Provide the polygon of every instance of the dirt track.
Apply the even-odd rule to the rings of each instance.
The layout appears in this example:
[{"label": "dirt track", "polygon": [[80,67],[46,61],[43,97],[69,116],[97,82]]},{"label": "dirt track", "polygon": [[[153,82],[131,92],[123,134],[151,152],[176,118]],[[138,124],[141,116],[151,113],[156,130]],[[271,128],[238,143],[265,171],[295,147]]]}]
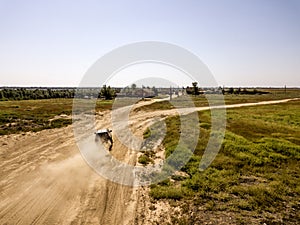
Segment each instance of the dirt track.
[{"label": "dirt track", "polygon": [[[72,127],[62,128],[63,129],[46,130],[36,133],[28,133],[24,135],[12,135],[1,137],[0,144],[1,148],[0,183],[0,224],[122,224],[128,218],[133,218],[134,208],[129,213],[124,210],[125,206],[131,207],[131,197],[134,196],[134,189],[129,187],[119,185],[108,181],[96,174],[86,163],[82,158],[76,145],[73,136]],[[118,142],[114,147],[120,149],[120,152],[114,151],[120,159],[127,157],[126,152],[122,148],[118,148]],[[128,223],[132,225],[132,221],[128,219]]]},{"label": "dirt track", "polygon": [[[136,204],[138,196],[138,189],[113,183],[101,177],[92,170],[82,158],[75,143],[71,126],[65,128],[41,131],[37,133],[32,133],[4,136],[0,137],[0,224],[123,224],[134,224]],[[139,137],[148,123],[155,117],[163,117],[176,114],[176,110],[157,111],[146,115],[140,114],[134,115],[132,121],[132,129]],[[116,141],[111,154],[126,163],[135,164],[136,154]],[[98,116],[98,124],[107,124],[108,113]],[[237,107],[246,106],[247,104],[239,105],[226,107]],[[189,113],[189,109],[185,109],[183,113]],[[203,110],[202,107],[196,110]],[[272,102],[279,103],[282,101]]]},{"label": "dirt track", "polygon": [[[137,188],[130,187],[117,184],[103,178],[94,172],[83,159],[80,154],[73,135],[73,128],[70,126],[65,128],[41,131],[36,133],[31,133],[4,136],[0,137],[0,200],[0,224],[134,224],[137,193]],[[136,157],[135,152],[129,151],[116,140],[111,153],[117,159],[133,165],[135,164]],[[147,122],[143,116],[139,116],[135,121],[132,128],[138,135],[142,134],[141,126]],[[97,116],[97,123],[101,126],[108,127],[109,113],[107,112]]]}]

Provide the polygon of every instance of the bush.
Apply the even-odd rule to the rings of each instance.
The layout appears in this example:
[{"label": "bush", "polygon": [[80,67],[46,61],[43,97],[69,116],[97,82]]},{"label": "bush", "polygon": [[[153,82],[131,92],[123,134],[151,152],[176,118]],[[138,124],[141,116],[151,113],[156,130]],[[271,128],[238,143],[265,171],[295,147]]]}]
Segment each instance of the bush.
[{"label": "bush", "polygon": [[145,154],[144,154],[142,155],[138,158],[138,162],[141,164],[146,165],[154,161]]},{"label": "bush", "polygon": [[180,187],[159,186],[156,186],[150,190],[150,196],[155,199],[157,200],[160,199],[171,199],[178,200],[184,197],[184,190]]},{"label": "bush", "polygon": [[58,128],[72,124],[72,119],[58,119],[51,121],[51,128]]}]

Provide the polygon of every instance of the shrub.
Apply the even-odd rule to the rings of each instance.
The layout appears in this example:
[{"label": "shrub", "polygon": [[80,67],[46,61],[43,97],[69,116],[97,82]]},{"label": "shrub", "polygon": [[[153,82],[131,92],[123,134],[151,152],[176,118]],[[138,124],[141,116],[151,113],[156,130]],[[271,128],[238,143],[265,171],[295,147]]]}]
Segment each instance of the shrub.
[{"label": "shrub", "polygon": [[178,200],[184,197],[184,190],[180,187],[159,186],[156,186],[150,190],[150,196],[155,199],[157,200],[160,199],[171,199]]},{"label": "shrub", "polygon": [[153,160],[146,155],[144,154],[142,155],[138,158],[138,162],[141,164],[146,165],[150,163],[151,162],[153,162]]}]

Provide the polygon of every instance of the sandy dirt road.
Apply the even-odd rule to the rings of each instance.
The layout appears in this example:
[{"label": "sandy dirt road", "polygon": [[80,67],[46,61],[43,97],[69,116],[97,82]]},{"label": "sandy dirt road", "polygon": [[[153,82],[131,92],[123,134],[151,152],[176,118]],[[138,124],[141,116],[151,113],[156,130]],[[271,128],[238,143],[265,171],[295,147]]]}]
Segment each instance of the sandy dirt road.
[{"label": "sandy dirt road", "polygon": [[[0,224],[125,224],[134,224],[136,215],[138,192],[137,188],[117,184],[105,179],[94,172],[82,158],[74,139],[73,130],[70,126],[65,128],[46,130],[39,132],[4,136],[0,136]],[[166,110],[147,113],[140,112],[131,116],[130,125],[132,130],[137,136],[141,136],[144,130],[154,118],[164,118],[168,116],[177,114],[178,110]],[[118,159],[127,163],[134,165],[136,161],[136,155],[135,151],[130,151],[116,139],[111,154]],[[108,126],[110,116],[108,112],[97,115],[98,126]],[[183,114],[189,113],[192,109],[183,109]],[[246,106],[247,104],[239,105],[226,107],[237,107]],[[272,104],[283,102],[282,100],[271,103]],[[207,110],[202,107],[195,110]]]},{"label": "sandy dirt road", "polygon": [[[48,130],[44,130],[40,132],[4,136],[0,137],[0,224],[134,224],[137,193],[137,188],[121,185],[110,181],[100,176],[91,169],[82,157],[75,142],[72,125],[64,128]],[[119,160],[132,165],[136,163],[136,155],[135,151],[130,151],[114,137],[114,144],[111,154]],[[140,114],[131,125],[132,131],[141,137],[147,122]],[[106,112],[97,114],[97,127],[109,127],[110,113]],[[94,143],[94,131],[83,129],[83,137],[89,132]]]},{"label": "sandy dirt road", "polygon": [[[127,206],[130,210],[130,202],[134,192],[133,188],[116,184],[108,181],[97,174],[90,168],[82,158],[77,147],[73,136],[72,127],[60,128],[62,129],[46,130],[36,133],[28,133],[24,135],[12,135],[0,137],[0,155],[1,159],[0,170],[0,224],[123,224],[128,218],[133,218],[132,214],[134,210],[133,208],[130,213],[123,209]],[[120,150],[113,152],[121,159],[125,159],[126,155],[126,149],[116,142],[114,148]],[[133,224],[129,219],[127,223]],[[100,123],[106,120],[103,116],[103,120]],[[128,158],[128,162],[132,159]]]}]

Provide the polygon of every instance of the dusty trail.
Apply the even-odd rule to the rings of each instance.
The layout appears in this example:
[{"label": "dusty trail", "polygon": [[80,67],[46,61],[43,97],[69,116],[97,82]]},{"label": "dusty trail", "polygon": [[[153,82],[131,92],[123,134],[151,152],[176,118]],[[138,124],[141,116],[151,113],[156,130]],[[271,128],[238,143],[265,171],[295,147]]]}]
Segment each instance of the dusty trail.
[{"label": "dusty trail", "polygon": [[[91,169],[82,158],[74,139],[72,127],[68,127],[59,129],[47,130],[36,133],[31,133],[3,136],[0,139],[0,224],[133,224],[137,189],[130,187],[117,184],[102,178]],[[111,154],[118,159],[130,164],[135,165],[135,152],[131,152],[124,146],[116,140]],[[108,127],[109,113],[107,112],[96,118],[100,126]],[[141,121],[135,120],[136,125]],[[85,131],[85,133],[89,132],[93,135],[92,131]]]},{"label": "dusty trail", "polygon": [[[102,178],[91,169],[82,158],[74,139],[72,126],[63,128],[43,131],[36,133],[30,133],[4,136],[0,136],[0,224],[125,224],[134,224],[136,204],[138,196],[138,189],[117,184]],[[130,126],[133,133],[139,137],[154,118],[162,118],[179,113],[185,114],[195,110],[207,110],[207,107],[193,109],[169,110],[150,112],[146,115],[142,112],[131,115]],[[111,154],[116,158],[130,164],[134,165],[136,161],[136,152],[130,151],[116,139]],[[110,114],[107,112],[97,116],[98,126],[109,126]],[[250,103],[226,106],[226,108],[254,105],[263,103]],[[267,102],[262,104],[276,104],[287,100]]]}]

